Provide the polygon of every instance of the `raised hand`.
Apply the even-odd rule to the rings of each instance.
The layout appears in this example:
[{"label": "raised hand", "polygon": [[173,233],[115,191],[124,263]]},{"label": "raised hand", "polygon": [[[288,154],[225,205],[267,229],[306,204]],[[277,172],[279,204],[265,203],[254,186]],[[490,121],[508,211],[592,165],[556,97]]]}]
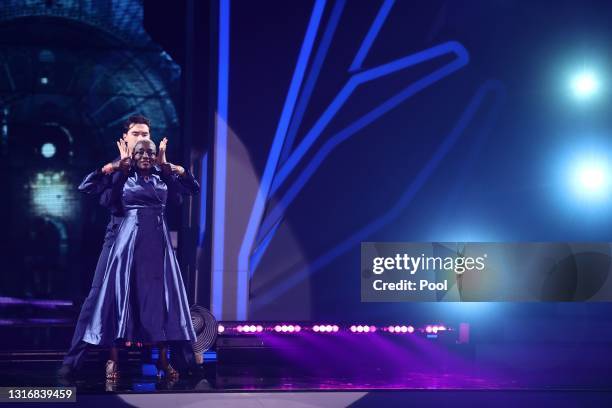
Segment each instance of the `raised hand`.
[{"label": "raised hand", "polygon": [[117,145],[120,155],[120,159],[122,160],[126,158],[131,158],[131,150],[133,150],[128,147],[127,143],[120,139],[120,140],[117,141]]},{"label": "raised hand", "polygon": [[120,170],[127,173],[131,165],[131,159],[133,148],[128,147],[127,143],[120,139],[117,143],[117,146],[119,150],[120,155],[120,159],[117,166]]},{"label": "raised hand", "polygon": [[161,166],[162,165],[166,163],[167,163],[166,158],[166,151],[168,139],[165,137],[160,141],[158,150],[159,150],[157,157],[157,164]]}]

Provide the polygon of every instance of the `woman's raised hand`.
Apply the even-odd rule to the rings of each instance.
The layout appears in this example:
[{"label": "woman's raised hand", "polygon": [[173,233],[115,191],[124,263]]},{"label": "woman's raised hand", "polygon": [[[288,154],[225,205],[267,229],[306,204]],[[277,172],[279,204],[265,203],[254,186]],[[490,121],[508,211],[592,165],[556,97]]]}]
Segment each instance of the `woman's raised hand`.
[{"label": "woman's raised hand", "polygon": [[131,159],[133,148],[129,148],[126,142],[120,139],[117,143],[117,145],[120,155],[120,159],[118,163],[118,168],[124,172],[128,172],[131,165]]}]

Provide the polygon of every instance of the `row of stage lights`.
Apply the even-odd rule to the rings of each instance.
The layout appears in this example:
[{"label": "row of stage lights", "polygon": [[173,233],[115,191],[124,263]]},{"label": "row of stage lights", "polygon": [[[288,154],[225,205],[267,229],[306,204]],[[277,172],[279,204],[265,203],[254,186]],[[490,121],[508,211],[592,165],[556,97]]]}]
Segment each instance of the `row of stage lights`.
[{"label": "row of stage lights", "polygon": [[335,324],[319,324],[311,326],[303,326],[296,324],[278,324],[263,327],[261,324],[240,324],[236,325],[218,324],[218,334],[253,334],[266,332],[283,333],[289,334],[304,331],[311,331],[317,333],[336,333],[340,331],[346,331],[357,334],[364,333],[374,333],[380,331],[395,334],[411,334],[417,332],[428,334],[438,334],[439,332],[452,330],[444,325],[428,325],[422,328],[416,328],[411,325],[391,325],[378,327],[374,325],[353,325],[343,328]]}]

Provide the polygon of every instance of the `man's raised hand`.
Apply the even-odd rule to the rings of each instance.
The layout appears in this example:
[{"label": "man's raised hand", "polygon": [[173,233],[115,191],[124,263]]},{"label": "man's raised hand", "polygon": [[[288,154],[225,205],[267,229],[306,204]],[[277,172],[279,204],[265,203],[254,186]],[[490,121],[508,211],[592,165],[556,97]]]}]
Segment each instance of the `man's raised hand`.
[{"label": "man's raised hand", "polygon": [[159,152],[157,156],[157,164],[161,166],[162,165],[166,163],[167,163],[166,158],[166,151],[168,139],[165,137],[160,141],[159,146]]}]

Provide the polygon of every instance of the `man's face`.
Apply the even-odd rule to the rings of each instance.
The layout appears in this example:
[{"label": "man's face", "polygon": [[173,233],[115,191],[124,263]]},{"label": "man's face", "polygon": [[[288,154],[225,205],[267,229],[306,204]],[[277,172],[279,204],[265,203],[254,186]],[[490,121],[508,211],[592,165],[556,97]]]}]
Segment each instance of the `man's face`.
[{"label": "man's face", "polygon": [[136,143],[133,153],[133,159],[135,160],[137,168],[147,171],[150,170],[153,165],[156,158],[156,146],[152,141],[148,140],[141,140]]},{"label": "man's face", "polygon": [[146,139],[150,139],[150,135],[149,128],[146,124],[132,124],[129,129],[128,132],[123,134],[123,138],[127,143],[129,149],[133,149],[138,141]]}]

